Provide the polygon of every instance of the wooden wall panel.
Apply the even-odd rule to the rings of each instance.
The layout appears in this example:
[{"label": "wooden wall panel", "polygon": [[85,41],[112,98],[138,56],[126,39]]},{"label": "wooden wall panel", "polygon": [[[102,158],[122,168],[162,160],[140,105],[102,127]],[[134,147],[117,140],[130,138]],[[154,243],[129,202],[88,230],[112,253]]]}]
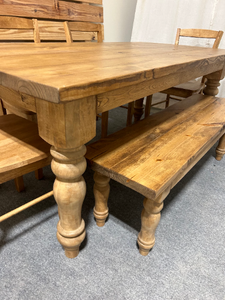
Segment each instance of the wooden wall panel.
[{"label": "wooden wall panel", "polygon": [[72,0],[70,1],[77,2],[81,2],[89,4],[89,3],[92,4],[97,4],[102,5],[102,0]]},{"label": "wooden wall panel", "polygon": [[103,23],[103,8],[99,6],[90,5],[86,5],[81,3],[65,1],[53,0],[11,0],[0,0],[0,15],[13,16],[27,17],[41,19],[39,18],[48,19],[64,20],[73,21],[83,21],[90,22]]},{"label": "wooden wall panel", "polygon": [[0,41],[34,41],[34,31],[32,30],[26,30],[8,29],[0,29]]}]

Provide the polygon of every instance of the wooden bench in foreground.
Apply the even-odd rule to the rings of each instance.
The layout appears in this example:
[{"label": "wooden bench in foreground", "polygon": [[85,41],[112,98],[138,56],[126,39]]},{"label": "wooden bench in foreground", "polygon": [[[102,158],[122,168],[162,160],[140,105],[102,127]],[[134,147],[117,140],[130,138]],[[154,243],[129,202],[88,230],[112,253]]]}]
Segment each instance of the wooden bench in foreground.
[{"label": "wooden bench in foreground", "polygon": [[142,255],[147,255],[149,251],[153,246],[155,242],[155,231],[160,219],[160,212],[163,207],[163,202],[170,191],[176,184],[204,155],[220,138],[219,146],[217,148],[217,159],[220,160],[225,152],[225,139],[223,135],[225,131],[225,99],[219,98],[214,96],[194,95],[189,98],[147,118],[142,121],[96,142],[88,146],[86,157],[91,164],[95,173],[94,177],[95,181],[94,189],[95,201],[94,215],[98,226],[103,226],[108,215],[107,201],[109,194],[109,177],[136,191],[145,196],[144,207],[141,218],[142,220],[142,226],[138,238],[139,250]]}]

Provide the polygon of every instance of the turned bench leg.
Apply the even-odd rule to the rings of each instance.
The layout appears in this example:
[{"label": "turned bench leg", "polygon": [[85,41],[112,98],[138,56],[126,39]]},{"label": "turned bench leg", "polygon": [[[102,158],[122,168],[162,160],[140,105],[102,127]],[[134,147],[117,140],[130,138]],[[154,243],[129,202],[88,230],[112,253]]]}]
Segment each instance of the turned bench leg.
[{"label": "turned bench leg", "polygon": [[163,207],[163,201],[168,194],[169,192],[167,191],[163,193],[160,196],[154,200],[149,199],[145,198],[143,204],[144,208],[141,215],[141,221],[142,225],[140,233],[139,233],[137,241],[139,246],[139,250],[140,254],[144,256],[148,255],[150,249],[154,246],[155,242],[155,232],[160,220],[161,216],[161,211]]},{"label": "turned bench leg", "polygon": [[216,158],[219,162],[223,157],[223,156],[225,153],[225,134],[220,138],[219,143],[216,149]]},{"label": "turned bench leg", "polygon": [[94,176],[94,180],[95,182],[94,187],[95,205],[93,213],[96,220],[96,224],[100,227],[103,227],[108,216],[108,208],[107,204],[110,190],[110,186],[109,184],[110,178],[103,175],[97,172],[95,172]]}]

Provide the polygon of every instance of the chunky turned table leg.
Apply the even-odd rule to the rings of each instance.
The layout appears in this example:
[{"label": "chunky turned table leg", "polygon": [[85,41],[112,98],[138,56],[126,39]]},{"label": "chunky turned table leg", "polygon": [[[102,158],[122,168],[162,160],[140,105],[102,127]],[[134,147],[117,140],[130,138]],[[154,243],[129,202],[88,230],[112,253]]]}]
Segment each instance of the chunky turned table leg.
[{"label": "chunky turned table leg", "polygon": [[103,175],[97,172],[95,172],[94,176],[94,180],[95,182],[94,187],[95,205],[93,213],[96,220],[96,224],[100,227],[104,227],[105,221],[108,216],[108,208],[107,204],[110,190],[110,186],[109,184],[110,178]]},{"label": "chunky turned table leg", "polygon": [[141,118],[143,114],[144,110],[144,108],[143,104],[144,98],[141,99],[137,100],[136,99],[134,106],[134,123],[138,122]]},{"label": "chunky turned table leg", "polygon": [[81,219],[81,213],[82,205],[86,192],[86,185],[82,175],[86,168],[86,161],[84,157],[86,150],[86,146],[82,146],[75,149],[65,150],[57,149],[54,147],[51,148],[51,153],[53,157],[51,166],[53,172],[56,176],[53,189],[55,199],[57,203],[60,217],[57,227],[57,235],[58,241],[64,246],[66,257],[73,258],[77,256],[79,252],[79,247],[85,236],[85,225],[84,220]]},{"label": "chunky turned table leg", "polygon": [[216,149],[216,160],[220,161],[223,157],[223,156],[225,153],[225,134],[220,138],[219,143]]},{"label": "chunky turned table leg", "polygon": [[220,84],[219,80],[215,79],[207,79],[205,85],[206,85],[203,91],[205,95],[209,95],[213,96],[217,95],[219,91],[218,88],[220,85]]}]

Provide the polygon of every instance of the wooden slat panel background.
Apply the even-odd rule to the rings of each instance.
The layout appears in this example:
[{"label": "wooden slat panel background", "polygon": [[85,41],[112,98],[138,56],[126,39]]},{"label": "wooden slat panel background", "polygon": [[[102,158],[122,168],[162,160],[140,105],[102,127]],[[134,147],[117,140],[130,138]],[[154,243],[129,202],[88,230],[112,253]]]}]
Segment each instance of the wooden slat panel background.
[{"label": "wooden slat panel background", "polygon": [[61,41],[66,41],[66,37],[64,29],[63,22],[46,21],[38,20],[38,25],[40,37],[41,42],[42,41],[47,40],[52,41],[56,40]]},{"label": "wooden slat panel background", "polygon": [[50,0],[13,0],[0,0],[0,15],[17,16],[35,18],[51,19],[60,20],[77,21],[81,21],[101,23],[103,22],[103,8],[99,6],[87,5],[80,3],[70,2],[66,1]]},{"label": "wooden slat panel background", "polygon": [[102,0],[70,0],[73,2],[81,2],[89,4],[89,3],[93,4],[97,4],[102,5]]},{"label": "wooden slat panel background", "polygon": [[34,34],[33,30],[27,30],[19,29],[21,30],[15,29],[0,29],[0,41],[14,41],[19,40],[23,41],[27,40],[28,41],[34,41]]},{"label": "wooden slat panel background", "polygon": [[82,41],[80,40],[87,41],[96,40],[97,42],[97,33],[95,32],[72,32],[72,35],[73,41]]},{"label": "wooden slat panel background", "polygon": [[18,18],[16,17],[0,16],[0,28],[3,29],[16,29],[14,28],[21,29],[32,29],[34,28],[33,21],[30,19]]},{"label": "wooden slat panel background", "polygon": [[[40,37],[41,42],[42,41],[66,41],[66,37],[63,22],[59,21],[60,22],[38,20],[38,25]],[[81,32],[77,31],[79,32],[72,32],[72,36],[74,41],[84,41],[97,40],[97,33],[95,32]],[[90,24],[93,25],[98,25],[96,24]]]}]

